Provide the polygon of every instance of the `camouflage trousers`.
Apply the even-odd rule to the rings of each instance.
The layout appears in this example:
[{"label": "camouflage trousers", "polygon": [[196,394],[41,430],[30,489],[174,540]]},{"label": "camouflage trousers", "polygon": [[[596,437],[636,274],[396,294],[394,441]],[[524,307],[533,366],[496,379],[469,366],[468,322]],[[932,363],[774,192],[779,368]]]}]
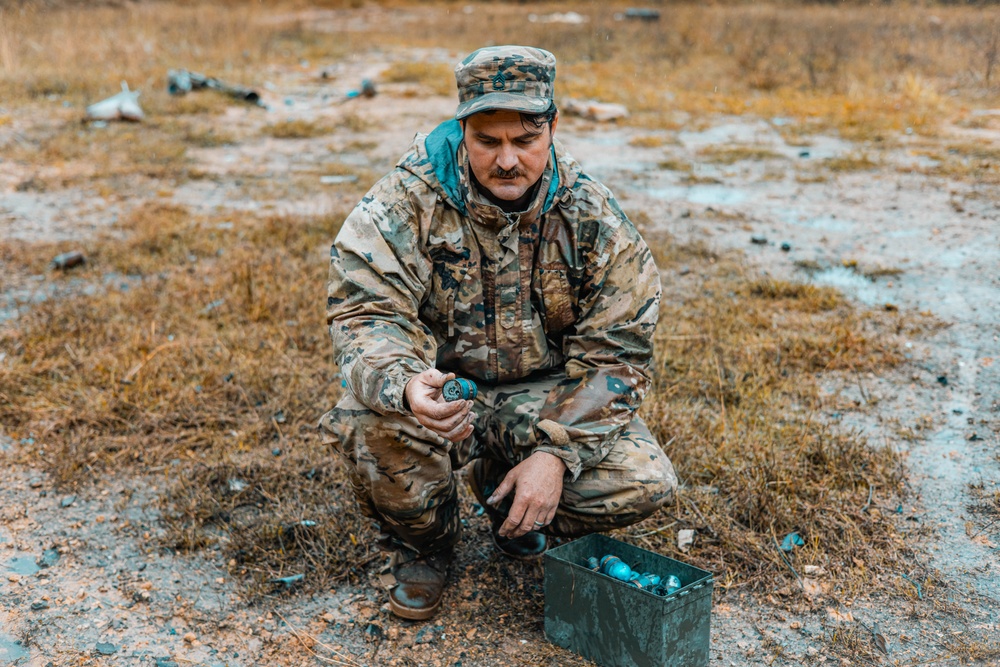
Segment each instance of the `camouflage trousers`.
[{"label": "camouflage trousers", "polygon": [[[383,415],[366,408],[349,393],[321,419],[321,426],[336,438],[333,444],[347,463],[351,483],[362,513],[378,522],[386,548],[403,546],[425,555],[457,544],[461,531],[455,472],[474,459],[479,459],[469,473],[477,476],[475,486],[487,497],[511,468],[531,454],[536,444],[534,426],[550,389],[564,376],[558,372],[516,383],[493,386],[480,384],[474,409],[474,433],[461,443],[451,443],[420,425],[414,417],[399,414]],[[542,531],[551,536],[572,537],[624,527],[644,519],[672,500],[678,482],[672,465],[641,419],[635,417],[599,465],[582,471],[574,482],[566,478],[555,519]]]}]

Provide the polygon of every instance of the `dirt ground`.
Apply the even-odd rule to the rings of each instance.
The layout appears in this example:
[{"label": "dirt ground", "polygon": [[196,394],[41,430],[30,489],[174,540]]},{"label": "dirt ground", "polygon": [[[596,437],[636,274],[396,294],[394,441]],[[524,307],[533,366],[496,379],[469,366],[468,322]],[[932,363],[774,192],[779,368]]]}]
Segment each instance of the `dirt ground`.
[{"label": "dirt ground", "polygon": [[[824,417],[906,451],[912,495],[901,507],[884,506],[874,489],[872,511],[900,514],[926,556],[921,571],[899,571],[899,594],[889,599],[856,591],[802,598],[780,590],[762,601],[734,592],[716,597],[712,620],[711,665],[798,664],[996,664],[1000,626],[1000,527],[973,509],[972,484],[993,495],[1000,480],[997,452],[1000,411],[1000,224],[1000,187],[934,176],[927,148],[1000,141],[1000,117],[978,129],[948,127],[934,140],[901,133],[883,145],[856,145],[830,135],[790,141],[785,118],[719,117],[698,118],[697,129],[651,131],[567,117],[558,126],[562,141],[591,174],[611,186],[627,212],[639,213],[678,238],[746,252],[747,264],[771,275],[836,287],[864,305],[929,312],[944,325],[906,343],[909,362],[889,376],[828,377],[828,390],[844,407]],[[398,621],[389,614],[382,593],[372,585],[341,585],[321,595],[277,597],[251,607],[241,600],[223,562],[211,551],[196,556],[167,554],[153,546],[161,528],[149,501],[156,490],[140,482],[107,477],[74,496],[62,495],[39,471],[8,466],[0,495],[0,663],[24,665],[414,665],[581,665],[590,663],[547,644],[539,618],[532,631],[509,633],[506,618],[490,619],[489,597],[539,583],[538,567],[504,563],[491,551],[485,519],[472,515],[459,561],[473,589],[449,590],[443,617],[421,625]],[[358,167],[359,179],[378,177],[403,152],[415,131],[427,131],[454,112],[453,99],[420,94],[407,84],[386,84],[375,98],[342,101],[345,92],[393,65],[359,58],[318,75],[323,64],[269,75],[264,94],[270,110],[232,105],[218,120],[220,127],[252,138],[230,145],[189,150],[207,177],[178,184],[166,197],[197,212],[261,211],[318,213],[354,204],[335,181],[321,196],[293,200],[247,189],[243,181],[286,179],[298,172],[315,173],[336,152],[339,164]],[[29,176],[0,156],[0,229],[5,237],[77,240],[145,201],[164,198],[154,182],[110,202],[83,187],[38,190],[21,186]],[[319,139],[274,139],[253,133],[266,123],[288,119],[336,119],[350,112],[370,120],[365,129],[342,129]],[[51,118],[1,108],[12,120],[0,133],[77,132],[81,110],[54,105]],[[56,296],[43,276],[11,276],[0,296],[0,317],[14,317],[19,303]],[[765,157],[728,164],[702,160],[706,148],[768,147]],[[838,172],[823,169],[823,160],[862,154],[872,161],[867,167]],[[424,51],[410,57],[453,63],[458,54]],[[878,628],[887,653],[878,650],[865,627]],[[691,174],[663,165],[692,164]],[[6,451],[20,446],[8,438],[1,443]]]}]

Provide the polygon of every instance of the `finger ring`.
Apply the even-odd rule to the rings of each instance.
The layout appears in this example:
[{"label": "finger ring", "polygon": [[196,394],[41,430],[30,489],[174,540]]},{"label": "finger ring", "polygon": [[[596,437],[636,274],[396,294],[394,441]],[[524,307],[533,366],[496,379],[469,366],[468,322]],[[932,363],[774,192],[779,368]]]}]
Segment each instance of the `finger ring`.
[{"label": "finger ring", "polygon": [[546,525],[545,522],[534,521],[534,525],[537,526],[542,526]]}]

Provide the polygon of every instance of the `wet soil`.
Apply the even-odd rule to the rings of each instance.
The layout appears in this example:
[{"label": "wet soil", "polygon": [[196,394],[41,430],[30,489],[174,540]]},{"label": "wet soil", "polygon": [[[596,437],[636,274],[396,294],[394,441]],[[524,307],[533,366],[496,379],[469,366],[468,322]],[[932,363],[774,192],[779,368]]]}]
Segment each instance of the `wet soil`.
[{"label": "wet soil", "polygon": [[[763,604],[735,593],[718,600],[712,616],[712,665],[851,663],[845,643],[863,622],[886,638],[887,657],[867,646],[853,648],[861,663],[952,664],[976,654],[954,648],[1000,633],[1000,529],[972,509],[971,483],[992,494],[1000,481],[997,447],[1000,426],[1000,272],[998,187],[923,173],[931,166],[904,132],[888,146],[857,145],[834,136],[808,136],[792,145],[783,138],[789,120],[740,117],[700,118],[698,131],[639,130],[566,117],[558,127],[562,140],[591,174],[611,186],[628,213],[643,212],[653,227],[718,248],[744,250],[749,265],[775,276],[835,286],[861,305],[927,312],[942,324],[907,342],[908,363],[884,377],[828,377],[827,388],[846,407],[825,417],[906,452],[912,494],[903,507],[883,507],[874,489],[872,508],[901,514],[927,555],[924,569],[899,571],[902,594],[889,599],[860,591],[791,604],[779,590]],[[369,584],[346,584],[322,595],[278,597],[252,607],[241,600],[217,553],[177,556],[154,548],[159,529],[149,481],[105,478],[73,497],[61,495],[39,471],[8,466],[0,494],[0,663],[27,665],[262,665],[266,664],[421,665],[566,665],[586,662],[546,644],[540,621],[526,631],[506,632],[504,618],[483,625],[467,619],[489,619],[491,586],[539,578],[528,566],[502,564],[490,548],[485,519],[472,515],[459,563],[468,576],[490,574],[474,591],[448,591],[449,613],[430,624],[401,623],[388,614],[381,591]],[[345,91],[392,64],[367,58],[328,69],[277,77],[265,96],[271,110],[233,107],[215,121],[244,137],[233,145],[192,150],[188,154],[206,176],[173,186],[169,199],[199,212],[238,215],[242,212],[318,213],[352,206],[356,196],[337,179],[305,198],[253,185],[299,177],[313,181],[350,172],[369,180],[390,168],[416,131],[427,131],[454,111],[452,99],[419,94],[406,84],[384,85],[375,99],[342,100]],[[80,189],[32,191],[0,161],[0,228],[5,237],[39,240],[75,240],[114,218],[123,204]],[[264,125],[291,118],[339,120],[352,113],[367,121],[318,138],[280,140],[262,135]],[[1,305],[50,297],[44,275],[7,282]],[[726,164],[705,160],[706,149],[767,148],[767,155]],[[834,172],[823,161],[861,152],[876,158],[870,168]],[[17,120],[0,131],[31,136],[33,110],[3,109]],[[945,127],[937,142],[970,141],[969,130]],[[126,205],[164,196],[152,187],[132,194]],[[976,141],[1000,141],[997,129],[977,131]],[[919,586],[934,586],[933,602]]]}]

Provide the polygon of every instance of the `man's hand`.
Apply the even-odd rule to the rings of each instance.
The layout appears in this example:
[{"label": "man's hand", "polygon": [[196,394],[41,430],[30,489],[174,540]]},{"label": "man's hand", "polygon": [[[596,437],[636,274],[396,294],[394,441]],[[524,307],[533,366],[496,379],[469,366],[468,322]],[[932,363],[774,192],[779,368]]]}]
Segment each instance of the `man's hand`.
[{"label": "man's hand", "polygon": [[499,530],[500,535],[507,538],[516,538],[550,523],[554,518],[561,496],[563,485],[563,476],[567,469],[562,459],[546,452],[535,452],[508,472],[504,479],[487,501],[491,506],[495,506],[513,490],[515,493],[510,512]]},{"label": "man's hand", "polygon": [[472,434],[474,414],[471,410],[474,401],[469,400],[448,402],[442,398],[441,389],[446,382],[455,377],[455,373],[445,374],[433,368],[425,371],[412,378],[403,390],[410,409],[420,424],[449,441],[458,443]]}]

